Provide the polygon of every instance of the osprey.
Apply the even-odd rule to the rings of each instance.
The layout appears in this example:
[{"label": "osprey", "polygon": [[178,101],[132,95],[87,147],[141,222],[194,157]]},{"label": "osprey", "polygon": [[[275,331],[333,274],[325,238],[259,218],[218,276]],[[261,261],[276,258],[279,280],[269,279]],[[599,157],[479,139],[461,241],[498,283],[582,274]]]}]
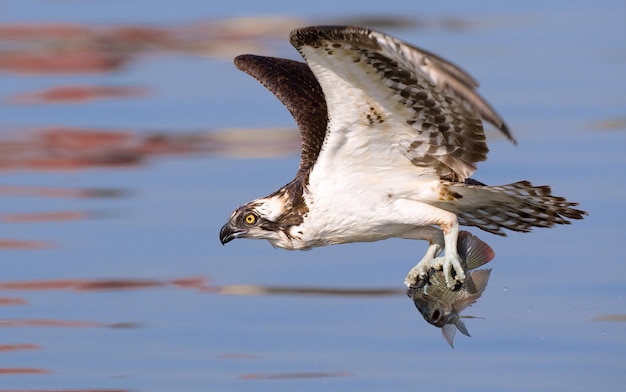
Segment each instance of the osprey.
[{"label": "osprey", "polygon": [[479,84],[464,71],[440,57],[384,34],[361,27],[322,26],[297,29],[290,34],[290,41],[307,63],[285,59],[243,54],[235,59],[236,66],[262,83],[288,108],[299,127],[302,143],[300,164],[294,180],[268,196],[254,200],[237,208],[220,231],[221,244],[225,244],[236,238],[267,239],[274,247],[303,250],[325,245],[381,240],[395,237],[428,241],[429,245],[424,256],[405,278],[405,285],[414,286],[425,283],[432,269],[443,271],[447,286],[453,288],[466,277],[456,248],[459,225],[474,226],[491,233],[505,236],[504,229],[528,233],[532,227],[550,227],[556,224],[569,224],[568,219],[581,219],[586,212],[572,208],[578,204],[552,195],[549,186],[534,186],[527,180],[500,186],[488,186],[471,178],[477,162],[485,160],[488,151],[482,121],[490,122],[515,144],[514,138],[501,117],[475,90]]}]

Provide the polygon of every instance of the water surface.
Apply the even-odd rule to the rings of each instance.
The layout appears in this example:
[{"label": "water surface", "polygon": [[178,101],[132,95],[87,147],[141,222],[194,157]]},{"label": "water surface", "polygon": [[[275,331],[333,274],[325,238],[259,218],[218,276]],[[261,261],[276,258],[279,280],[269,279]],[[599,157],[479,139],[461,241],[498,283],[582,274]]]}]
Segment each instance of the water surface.
[{"label": "water surface", "polygon": [[[496,2],[430,4],[365,2],[357,8],[325,1],[299,5],[279,1],[247,4],[232,2],[218,8],[208,2],[70,2],[24,0],[3,2],[0,23],[0,189],[0,391],[86,391],[399,390],[403,389],[556,391],[621,390],[625,384],[626,338],[626,267],[622,260],[626,112],[626,8],[619,2],[531,2],[511,4]],[[403,277],[425,250],[425,243],[400,240],[345,245],[300,252],[277,251],[265,242],[237,241],[222,248],[217,232],[235,206],[273,191],[291,179],[297,167],[299,140],[288,112],[253,79],[235,69],[231,57],[245,52],[298,58],[285,37],[293,27],[318,23],[366,23],[447,57],[469,71],[482,83],[481,90],[512,127],[520,145],[512,146],[492,132],[490,157],[474,176],[489,185],[526,179],[553,186],[554,193],[578,201],[591,215],[573,225],[502,238],[471,230],[495,249],[489,288],[468,314],[485,317],[465,322],[473,337],[458,336],[451,350],[435,328],[424,322],[402,290]]]}]

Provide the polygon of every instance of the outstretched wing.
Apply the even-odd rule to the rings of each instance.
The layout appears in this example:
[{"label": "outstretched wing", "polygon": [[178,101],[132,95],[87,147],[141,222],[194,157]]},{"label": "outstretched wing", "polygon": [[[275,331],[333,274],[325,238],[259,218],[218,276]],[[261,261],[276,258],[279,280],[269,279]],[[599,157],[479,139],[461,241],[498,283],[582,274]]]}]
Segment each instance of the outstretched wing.
[{"label": "outstretched wing", "polygon": [[397,150],[424,173],[455,181],[465,180],[476,168],[475,163],[485,160],[488,151],[481,118],[493,124],[510,139],[514,141],[503,120],[475,90],[477,83],[466,73],[452,64],[426,51],[413,47],[394,38],[365,28],[323,26],[303,28],[293,31],[290,36],[291,42],[303,56],[319,82],[326,98],[329,118],[325,149],[335,152],[345,149],[366,152],[368,143],[376,143],[380,148]]},{"label": "outstretched wing", "polygon": [[302,143],[301,158],[297,176],[308,171],[315,162],[322,146],[326,131],[328,118],[326,104],[322,90],[315,76],[308,66],[304,63],[286,59],[253,55],[241,55],[235,58],[235,65],[241,70],[254,77],[277,97],[290,112],[294,118],[300,131]]}]

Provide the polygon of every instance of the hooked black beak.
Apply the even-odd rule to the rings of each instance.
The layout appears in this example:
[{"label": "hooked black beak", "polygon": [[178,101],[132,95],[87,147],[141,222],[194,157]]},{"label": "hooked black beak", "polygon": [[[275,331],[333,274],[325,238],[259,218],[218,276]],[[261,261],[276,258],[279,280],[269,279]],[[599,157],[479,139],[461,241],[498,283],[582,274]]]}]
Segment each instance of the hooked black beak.
[{"label": "hooked black beak", "polygon": [[246,233],[246,230],[241,229],[234,227],[227,223],[221,228],[220,233],[220,242],[224,245],[229,242],[241,235]]}]

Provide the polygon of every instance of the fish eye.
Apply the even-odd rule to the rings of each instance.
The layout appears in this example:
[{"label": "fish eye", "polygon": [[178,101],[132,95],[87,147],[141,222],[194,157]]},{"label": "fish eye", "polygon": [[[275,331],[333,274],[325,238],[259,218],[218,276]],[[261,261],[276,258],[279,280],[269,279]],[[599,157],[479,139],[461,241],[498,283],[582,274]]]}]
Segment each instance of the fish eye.
[{"label": "fish eye", "polygon": [[245,223],[249,225],[252,225],[256,223],[258,218],[257,217],[255,214],[251,213],[250,213],[246,215],[244,219]]}]

